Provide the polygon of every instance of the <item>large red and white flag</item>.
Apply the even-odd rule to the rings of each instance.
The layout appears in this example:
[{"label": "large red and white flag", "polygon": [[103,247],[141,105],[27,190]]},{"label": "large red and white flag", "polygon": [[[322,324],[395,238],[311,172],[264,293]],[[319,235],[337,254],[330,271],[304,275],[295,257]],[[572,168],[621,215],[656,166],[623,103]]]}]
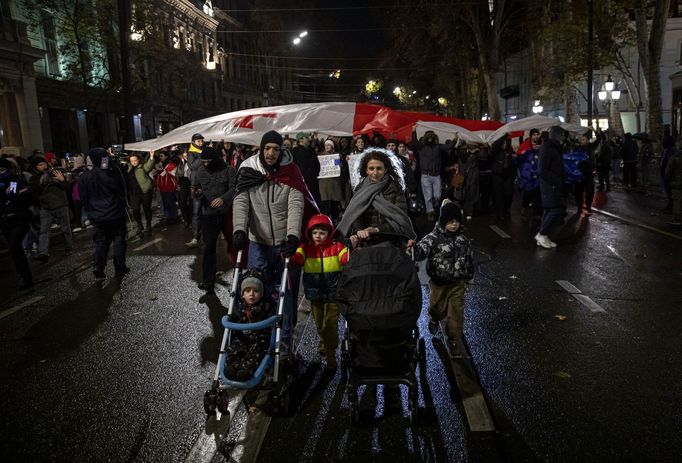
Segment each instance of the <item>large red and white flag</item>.
[{"label": "large red and white flag", "polygon": [[[440,116],[431,114],[399,111],[377,105],[344,102],[308,103],[250,109],[227,113],[195,121],[179,127],[160,137],[126,145],[124,149],[134,151],[148,151],[183,143],[189,143],[193,134],[200,133],[208,140],[218,141],[222,140],[258,146],[264,132],[275,130],[282,134],[294,135],[298,132],[316,132],[321,135],[336,136],[348,136],[378,132],[386,137],[406,140],[410,139],[413,126],[420,121],[435,121],[451,124],[453,129],[449,134],[454,135],[458,128],[474,131],[481,130],[493,131],[503,124],[493,121],[471,121]],[[418,135],[422,135],[421,131],[418,127]]]}]

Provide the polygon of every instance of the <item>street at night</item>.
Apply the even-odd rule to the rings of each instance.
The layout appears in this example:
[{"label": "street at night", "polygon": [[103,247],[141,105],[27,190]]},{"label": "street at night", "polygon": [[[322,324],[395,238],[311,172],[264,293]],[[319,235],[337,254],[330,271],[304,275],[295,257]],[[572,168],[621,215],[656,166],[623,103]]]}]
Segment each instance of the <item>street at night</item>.
[{"label": "street at night", "polygon": [[0,461],[5,462],[313,463],[682,462],[682,5],[682,0],[295,0],[0,0]]},{"label": "street at night", "polygon": [[[89,270],[91,247],[88,231],[78,236],[79,252],[51,263],[39,272],[35,293],[8,295],[1,311],[2,361],[3,454],[5,461],[228,461],[237,451],[242,461],[675,461],[682,450],[679,428],[680,329],[681,235],[672,236],[641,228],[637,223],[657,227],[655,216],[629,217],[622,212],[627,201],[646,202],[613,191],[614,205],[604,203],[603,210],[627,218],[628,223],[599,213],[568,222],[559,248],[547,251],[535,245],[525,219],[515,218],[498,229],[511,237],[503,239],[483,216],[466,229],[474,242],[478,270],[466,298],[465,350],[450,359],[440,336],[430,337],[422,315],[419,325],[427,347],[427,370],[420,373],[420,425],[411,427],[405,411],[384,417],[381,392],[375,400],[369,392],[360,402],[371,410],[361,427],[351,427],[341,373],[325,374],[314,348],[317,336],[303,300],[299,306],[298,351],[304,359],[294,414],[287,418],[271,418],[238,402],[243,393],[233,392],[232,419],[206,418],[202,406],[203,392],[209,387],[222,333],[218,320],[225,312],[227,287],[200,302],[203,293],[196,288],[198,258],[180,244],[188,234],[178,226],[155,230],[151,238],[130,245],[128,264],[133,271],[121,282],[112,278],[96,283]],[[9,278],[9,261],[2,257],[3,282]]]}]

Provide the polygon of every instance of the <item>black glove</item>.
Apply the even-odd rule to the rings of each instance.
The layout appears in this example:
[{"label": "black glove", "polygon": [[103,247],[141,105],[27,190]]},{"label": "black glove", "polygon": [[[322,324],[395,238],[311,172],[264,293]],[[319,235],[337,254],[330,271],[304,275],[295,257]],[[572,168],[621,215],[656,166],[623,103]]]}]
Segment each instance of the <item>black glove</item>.
[{"label": "black glove", "polygon": [[243,230],[239,230],[235,232],[234,233],[232,239],[232,244],[234,249],[238,251],[239,250],[243,250],[246,244],[247,238],[246,234]]},{"label": "black glove", "polygon": [[288,235],[286,240],[281,247],[281,251],[282,255],[286,258],[291,258],[295,254],[300,242],[296,236],[292,235]]}]

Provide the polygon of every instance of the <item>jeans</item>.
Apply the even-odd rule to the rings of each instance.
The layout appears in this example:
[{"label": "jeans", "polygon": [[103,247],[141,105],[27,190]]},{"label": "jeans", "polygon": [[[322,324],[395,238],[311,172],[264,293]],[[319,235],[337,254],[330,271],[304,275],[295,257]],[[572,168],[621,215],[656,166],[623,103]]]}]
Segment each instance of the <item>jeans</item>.
[{"label": "jeans", "polygon": [[201,221],[202,213],[201,215],[202,204],[201,199],[193,199],[192,206],[192,226],[193,238],[198,240],[202,233]]},{"label": "jeans", "polygon": [[93,239],[95,246],[95,269],[103,271],[106,266],[109,247],[113,242],[113,256],[114,266],[116,274],[123,273],[126,267],[125,260],[127,227],[124,219],[111,222],[103,222],[95,224],[95,232]]},{"label": "jeans", "polygon": [[178,200],[183,222],[188,225],[191,223],[192,217],[192,209],[191,186],[189,178],[185,177],[180,177],[179,182],[180,190],[179,188]]},{"label": "jeans", "polygon": [[3,225],[1,227],[2,232],[7,242],[9,252],[11,256],[13,264],[18,275],[20,276],[22,284],[28,284],[32,283],[32,276],[29,265],[22,243],[23,240],[30,228],[29,224]]},{"label": "jeans", "polygon": [[[284,261],[280,254],[279,247],[249,242],[248,269],[258,269],[265,275],[266,285],[271,288],[275,288],[279,289],[279,285],[284,267]],[[301,267],[290,266],[289,271],[288,282],[284,300],[284,320],[282,332],[282,338],[287,345],[291,340],[291,334],[296,323],[297,313],[294,305],[298,298]]]},{"label": "jeans", "polygon": [[178,210],[176,200],[176,191],[170,192],[161,192],[161,197],[164,208],[164,214],[166,218],[167,222],[174,222],[178,220]]},{"label": "jeans", "polygon": [[543,235],[547,235],[551,227],[556,223],[560,223],[563,221],[563,217],[565,213],[565,207],[561,206],[562,207],[544,208],[544,212],[541,221],[540,229],[539,234]]},{"label": "jeans", "polygon": [[151,229],[152,215],[152,202],[153,192],[150,190],[149,192],[132,194],[130,200],[133,217],[140,230],[142,229],[142,216],[141,211],[143,208],[144,211],[147,227]]},{"label": "jeans", "polygon": [[439,204],[441,196],[441,179],[440,175],[433,176],[424,174],[421,175],[421,185],[427,213],[434,213],[434,204]]},{"label": "jeans", "polygon": [[39,247],[39,254],[45,255],[49,255],[49,246],[51,225],[56,222],[61,229],[65,239],[65,250],[73,250],[73,240],[69,217],[69,208],[66,206],[52,210],[40,209],[40,224]]},{"label": "jeans", "polygon": [[583,182],[577,182],[574,186],[574,190],[576,206],[579,212],[581,211],[583,206],[583,193],[584,195],[584,201],[585,207],[588,212],[591,212],[592,208],[592,204],[594,196],[595,190],[594,177],[590,175],[591,176],[585,176]]},{"label": "jeans", "polygon": [[217,259],[217,240],[221,230],[227,238],[228,232],[224,230],[224,215],[211,215],[201,217],[202,225],[202,231],[204,243],[203,258],[203,265],[202,270],[203,272],[202,279],[204,286],[213,286],[215,283]]}]

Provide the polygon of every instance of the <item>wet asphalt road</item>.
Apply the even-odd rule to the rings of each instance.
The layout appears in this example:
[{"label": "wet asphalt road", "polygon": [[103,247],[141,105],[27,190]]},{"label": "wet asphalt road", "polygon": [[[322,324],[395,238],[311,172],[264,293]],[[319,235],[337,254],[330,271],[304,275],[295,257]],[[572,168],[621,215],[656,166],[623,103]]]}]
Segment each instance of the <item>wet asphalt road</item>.
[{"label": "wet asphalt road", "polygon": [[[364,393],[360,403],[377,411],[359,428],[350,428],[344,385],[339,374],[325,375],[315,352],[317,339],[310,321],[300,326],[300,352],[305,361],[297,413],[291,418],[272,418],[265,432],[257,461],[677,461],[682,451],[682,368],[679,363],[682,340],[682,241],[596,214],[589,218],[571,216],[554,251],[537,248],[532,238],[536,229],[522,217],[496,224],[512,238],[503,238],[490,229],[491,217],[476,218],[467,232],[474,240],[479,271],[467,293],[465,335],[469,353],[497,431],[472,432],[452,371],[453,366],[439,339],[432,340],[421,318],[419,327],[426,340],[428,365],[420,380],[421,427],[410,427],[406,412],[384,416],[382,394]],[[201,407],[203,392],[209,386],[222,332],[218,320],[226,311],[226,287],[205,301],[196,287],[201,261],[182,244],[190,235],[179,226],[157,231],[151,239],[129,245],[128,264],[133,271],[122,281],[95,282],[89,267],[92,249],[88,231],[78,235],[79,252],[67,258],[60,257],[58,241],[50,264],[38,267],[36,292],[25,294],[14,293],[11,265],[6,254],[0,255],[0,283],[4,298],[0,308],[0,404],[3,416],[0,426],[0,453],[6,461],[185,461],[201,440],[218,440]],[[616,191],[602,208],[659,227],[645,198],[630,198]],[[231,430],[207,461],[227,461],[252,413],[240,406]],[[571,294],[555,281],[569,281],[583,296]],[[132,250],[159,237],[164,239],[138,251]],[[8,315],[2,314],[24,302],[32,302]],[[218,268],[228,268],[224,255]]]}]

